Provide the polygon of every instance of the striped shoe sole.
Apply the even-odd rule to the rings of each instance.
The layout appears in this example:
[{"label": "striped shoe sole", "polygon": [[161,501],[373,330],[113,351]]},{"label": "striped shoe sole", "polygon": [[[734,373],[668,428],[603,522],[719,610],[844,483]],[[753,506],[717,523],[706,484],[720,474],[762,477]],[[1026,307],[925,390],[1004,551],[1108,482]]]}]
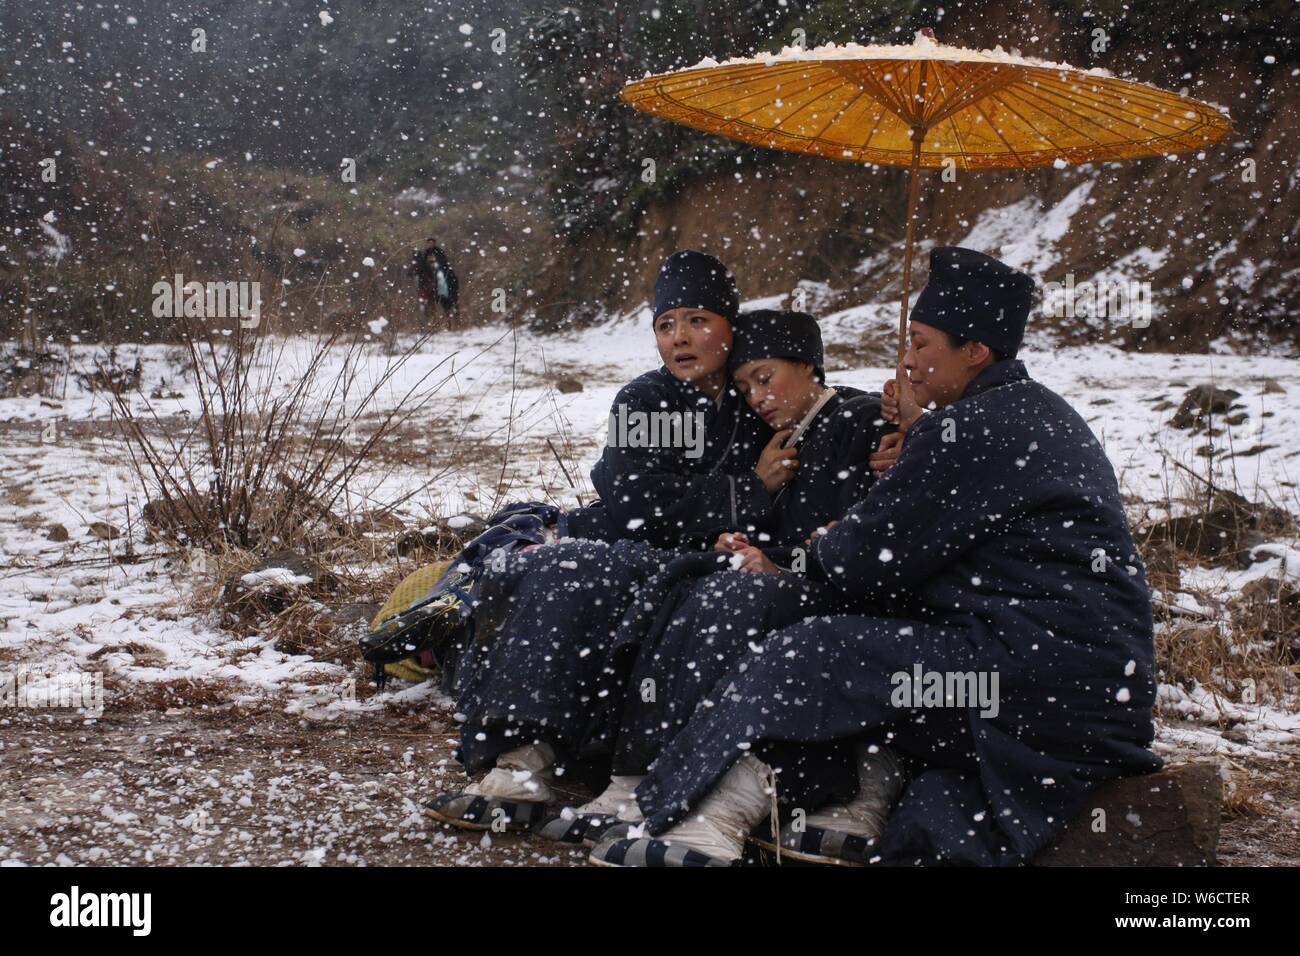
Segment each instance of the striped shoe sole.
[{"label": "striped shoe sole", "polygon": [[[876,848],[876,841],[845,832],[810,826],[800,834],[783,827],[781,837],[780,857],[814,864],[861,868],[867,865]],[[778,848],[769,835],[750,835],[749,842],[775,856]]]},{"label": "striped shoe sole", "polygon": [[616,821],[598,830],[594,828],[587,834],[583,841],[583,845],[589,848],[593,848],[599,844],[611,840],[626,839],[631,829],[639,824],[622,821]]},{"label": "striped shoe sole", "polygon": [[493,830],[495,821],[504,821],[504,827],[497,825],[496,830],[513,831],[531,830],[545,814],[548,808],[547,804],[504,800],[485,796],[459,793],[439,796],[427,801],[423,806],[424,815],[457,828],[476,832]]},{"label": "striped shoe sole", "polygon": [[606,834],[621,821],[607,815],[575,814],[566,819],[563,815],[554,815],[542,821],[534,830],[535,834],[545,839],[569,845],[584,845],[590,847],[603,840]]},{"label": "striped shoe sole", "polygon": [[589,857],[589,863],[596,866],[627,868],[675,868],[730,867],[730,863],[681,846],[674,846],[652,838],[608,840],[598,845]]},{"label": "striped shoe sole", "polygon": [[[780,853],[780,859],[790,859],[817,865],[829,865],[845,867],[865,867],[864,863],[842,859],[815,853],[809,853],[782,846]],[[769,840],[764,840],[760,838],[750,837],[749,842],[770,854],[776,857],[776,845]]]}]

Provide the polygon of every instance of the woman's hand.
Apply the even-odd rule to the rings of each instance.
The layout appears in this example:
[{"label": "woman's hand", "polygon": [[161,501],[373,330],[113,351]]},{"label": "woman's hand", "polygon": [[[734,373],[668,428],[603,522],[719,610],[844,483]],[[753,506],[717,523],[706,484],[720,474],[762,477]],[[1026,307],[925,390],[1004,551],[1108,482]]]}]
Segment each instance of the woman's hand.
[{"label": "woman's hand", "polygon": [[805,542],[806,546],[811,547],[814,541],[818,538],[826,534],[839,523],[839,518],[829,522],[824,526],[817,529],[813,532]]},{"label": "woman's hand", "polygon": [[775,433],[763,451],[755,468],[755,472],[770,495],[774,495],[782,488],[791,481],[798,466],[798,452],[796,448],[781,448],[782,443],[791,435],[793,430],[787,428]]},{"label": "woman's hand", "polygon": [[873,476],[878,480],[897,460],[902,448],[905,436],[903,432],[895,432],[882,437],[879,448],[869,456],[869,467]]},{"label": "woman's hand", "polygon": [[[895,422],[899,427],[900,431],[905,433],[924,412],[917,402],[911,382],[904,367],[900,364],[896,370],[896,378],[886,383],[886,388],[892,385],[893,399],[896,408],[897,418]],[[885,403],[882,396],[882,417]]]},{"label": "woman's hand", "polygon": [[720,535],[714,546],[715,551],[727,553],[734,553],[750,546],[747,536],[739,532],[730,532]]},{"label": "woman's hand", "polygon": [[750,546],[735,552],[739,559],[738,569],[753,573],[776,574],[780,573],[780,569],[758,548]]},{"label": "woman's hand", "polygon": [[891,378],[885,382],[882,390],[881,407],[881,417],[886,421],[896,425],[899,423],[899,417],[900,413],[898,401],[898,392],[896,380]]}]

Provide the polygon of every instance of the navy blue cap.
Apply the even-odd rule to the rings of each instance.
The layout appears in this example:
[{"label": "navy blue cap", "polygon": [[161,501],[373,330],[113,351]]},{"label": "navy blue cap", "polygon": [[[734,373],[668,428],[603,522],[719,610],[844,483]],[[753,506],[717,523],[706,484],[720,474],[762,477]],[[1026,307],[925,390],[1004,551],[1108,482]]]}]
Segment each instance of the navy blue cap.
[{"label": "navy blue cap", "polygon": [[1032,278],[983,253],[960,247],[939,247],[931,251],[929,277],[910,314],[910,320],[942,330],[958,338],[980,342],[1007,358],[1016,355],[1022,343],[1033,297],[1034,283]]},{"label": "navy blue cap", "polygon": [[729,369],[733,371],[741,365],[761,358],[781,358],[810,363],[821,374],[824,364],[824,353],[820,327],[814,318],[806,313],[765,309],[740,313],[733,324],[733,343],[728,362]]},{"label": "navy blue cap", "polygon": [[664,262],[656,281],[654,293],[654,314],[656,318],[669,310],[682,307],[703,309],[718,314],[731,321],[735,319],[739,306],[739,295],[734,277],[721,261],[710,255],[692,250],[684,250],[673,254]]}]

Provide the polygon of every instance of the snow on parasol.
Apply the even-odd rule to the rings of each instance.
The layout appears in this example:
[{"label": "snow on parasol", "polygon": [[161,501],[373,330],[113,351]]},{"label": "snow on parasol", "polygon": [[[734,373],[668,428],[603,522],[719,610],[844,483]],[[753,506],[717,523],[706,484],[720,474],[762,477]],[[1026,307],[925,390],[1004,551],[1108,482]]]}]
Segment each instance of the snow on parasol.
[{"label": "snow on parasol", "polygon": [[1101,69],[1086,69],[994,50],[977,51],[939,44],[930,30],[922,30],[911,45],[826,45],[810,49],[787,47],[779,53],[717,62],[707,59],[693,67],[628,82],[622,98],[636,109],[694,128],[760,146],[855,162],[909,166],[909,180],[898,351],[899,364],[904,354],[919,168],[1026,168],[1125,159],[1190,150],[1221,140],[1232,129],[1225,109],[1140,82],[1118,78]]}]

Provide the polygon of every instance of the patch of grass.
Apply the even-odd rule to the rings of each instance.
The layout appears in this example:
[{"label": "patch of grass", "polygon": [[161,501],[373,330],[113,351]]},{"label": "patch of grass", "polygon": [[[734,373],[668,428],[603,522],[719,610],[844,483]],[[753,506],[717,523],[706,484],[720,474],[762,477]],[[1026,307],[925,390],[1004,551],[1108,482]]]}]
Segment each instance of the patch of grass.
[{"label": "patch of grass", "polygon": [[[1187,586],[1183,576],[1190,567],[1248,568],[1254,548],[1267,541],[1295,541],[1296,521],[1285,509],[1252,501],[1222,483],[1236,480],[1202,476],[1180,465],[1167,483],[1164,499],[1146,504],[1164,517],[1136,530],[1135,537],[1153,589],[1161,593],[1156,605],[1156,660],[1159,679],[1189,687],[1199,684],[1237,701],[1252,687],[1258,701],[1283,701],[1297,690],[1296,668],[1300,658],[1300,598],[1282,578],[1258,578],[1237,594],[1218,589]],[[1173,598],[1179,591],[1191,595],[1205,612],[1184,611]]]}]

